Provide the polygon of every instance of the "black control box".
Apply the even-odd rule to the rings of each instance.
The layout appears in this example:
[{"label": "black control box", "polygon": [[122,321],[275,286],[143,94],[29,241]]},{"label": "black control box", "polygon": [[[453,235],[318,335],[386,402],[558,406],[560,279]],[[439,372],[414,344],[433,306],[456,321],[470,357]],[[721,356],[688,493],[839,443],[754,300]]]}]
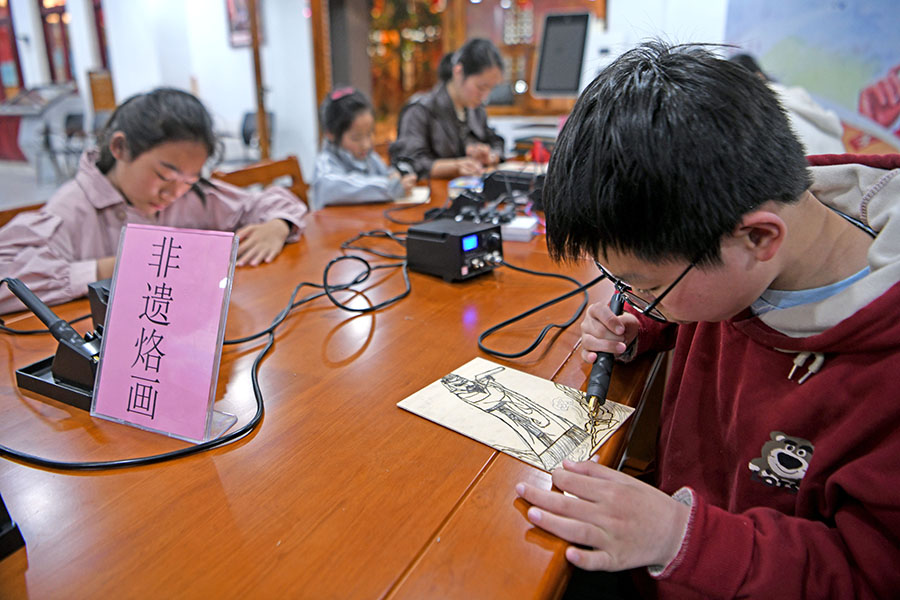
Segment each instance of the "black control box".
[{"label": "black control box", "polygon": [[464,280],[489,271],[502,262],[502,242],[500,225],[448,219],[440,219],[416,225],[409,228],[406,242],[408,267],[413,270],[441,277],[446,281],[457,281]]},{"label": "black control box", "polygon": [[535,173],[522,171],[498,170],[489,174],[484,178],[482,194],[486,201],[491,202],[503,195],[510,201],[520,198],[533,202],[536,210],[542,210],[542,193],[545,177],[544,173]]}]

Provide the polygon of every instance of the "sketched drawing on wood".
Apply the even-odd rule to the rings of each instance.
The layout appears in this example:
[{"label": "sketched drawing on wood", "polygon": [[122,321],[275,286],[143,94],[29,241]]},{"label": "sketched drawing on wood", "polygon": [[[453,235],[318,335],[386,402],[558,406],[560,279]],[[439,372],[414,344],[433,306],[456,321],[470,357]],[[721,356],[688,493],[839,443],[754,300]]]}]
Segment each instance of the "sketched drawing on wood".
[{"label": "sketched drawing on wood", "polygon": [[593,424],[588,412],[583,392],[482,359],[476,358],[400,402],[397,406],[547,471],[553,470],[566,458],[576,461],[587,459],[611,436],[632,412],[632,408],[607,400]]}]

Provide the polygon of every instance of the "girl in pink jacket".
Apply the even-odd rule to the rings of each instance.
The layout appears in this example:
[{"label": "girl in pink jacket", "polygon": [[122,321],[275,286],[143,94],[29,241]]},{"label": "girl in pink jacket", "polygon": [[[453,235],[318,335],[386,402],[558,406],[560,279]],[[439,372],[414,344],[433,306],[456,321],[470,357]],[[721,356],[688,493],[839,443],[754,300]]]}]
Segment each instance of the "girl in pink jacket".
[{"label": "girl in pink jacket", "polygon": [[[162,88],[130,98],[117,108],[98,141],[99,150],[84,153],[75,177],[61,187],[39,211],[20,214],[0,230],[0,277],[18,277],[49,305],[64,302],[86,295],[88,283],[112,276],[122,226],[131,223],[233,231],[240,237],[238,265],[255,265],[275,259],[285,243],[298,239],[306,206],[284,188],[272,187],[260,193],[250,193],[222,182],[203,179],[200,172],[217,144],[208,112],[197,98],[181,90]],[[24,309],[20,302],[4,287],[0,292],[0,314]]]}]

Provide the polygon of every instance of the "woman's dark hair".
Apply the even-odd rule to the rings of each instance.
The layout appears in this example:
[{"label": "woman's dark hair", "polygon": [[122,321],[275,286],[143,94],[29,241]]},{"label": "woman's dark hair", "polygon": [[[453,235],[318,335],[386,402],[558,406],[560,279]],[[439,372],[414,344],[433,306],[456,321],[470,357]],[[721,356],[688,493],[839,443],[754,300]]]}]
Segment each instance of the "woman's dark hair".
[{"label": "woman's dark hair", "polygon": [[449,52],[442,57],[437,68],[437,74],[440,81],[445,82],[449,81],[452,77],[452,72],[454,61],[454,52]]},{"label": "woman's dark hair", "polygon": [[191,94],[174,88],[159,88],[149,92],[132,96],[117,107],[107,122],[98,138],[99,156],[96,165],[102,173],[107,174],[117,162],[109,147],[113,133],[121,131],[124,135],[126,147],[132,160],[161,143],[180,141],[196,141],[204,146],[209,157],[216,149],[217,138],[213,130],[211,117],[201,102]]},{"label": "woman's dark hair", "polygon": [[707,264],[719,263],[721,239],[732,232],[744,215],[768,201],[790,203],[798,200],[811,183],[803,150],[773,92],[759,77],[697,45],[670,46],[655,40],[628,51],[601,72],[580,96],[555,145],[543,191],[548,249],[555,259],[577,259],[587,255],[601,258],[610,249],[650,262],[695,261]]},{"label": "woman's dark hair", "polygon": [[476,75],[492,67],[496,67],[503,71],[503,62],[499,51],[495,45],[489,40],[481,38],[474,38],[469,40],[453,54],[451,68],[457,64],[461,64],[464,77]]},{"label": "woman's dark hair", "polygon": [[349,87],[335,89],[324,100],[320,110],[322,126],[325,131],[333,136],[335,145],[339,145],[344,134],[351,126],[356,117],[361,113],[365,111],[373,112],[373,108],[367,97],[359,91]]}]

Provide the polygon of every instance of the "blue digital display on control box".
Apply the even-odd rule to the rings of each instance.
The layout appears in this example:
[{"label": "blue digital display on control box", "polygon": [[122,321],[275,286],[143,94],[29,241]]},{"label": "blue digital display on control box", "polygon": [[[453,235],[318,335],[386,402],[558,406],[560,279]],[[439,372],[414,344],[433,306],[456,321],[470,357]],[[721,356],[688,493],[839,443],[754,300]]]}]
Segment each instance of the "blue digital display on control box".
[{"label": "blue digital display on control box", "polygon": [[466,236],[461,239],[462,245],[462,250],[465,252],[478,248],[478,235],[476,234]]}]

